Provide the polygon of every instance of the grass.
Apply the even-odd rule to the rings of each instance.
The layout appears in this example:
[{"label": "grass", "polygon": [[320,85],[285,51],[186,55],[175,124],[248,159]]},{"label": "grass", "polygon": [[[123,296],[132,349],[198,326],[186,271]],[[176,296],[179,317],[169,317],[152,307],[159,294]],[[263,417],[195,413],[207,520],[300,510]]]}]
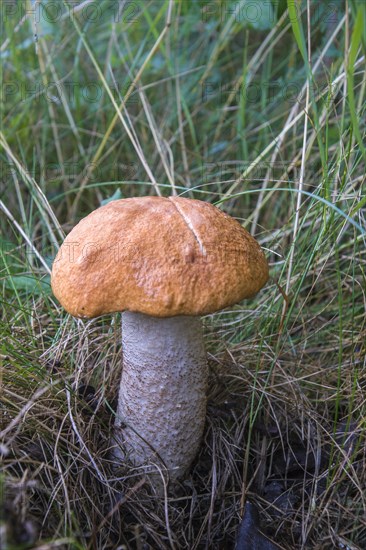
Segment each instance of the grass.
[{"label": "grass", "polygon": [[[159,1],[55,3],[35,0],[3,3],[2,80],[0,275],[2,298],[0,318],[1,414],[1,499],[0,538],[3,549],[166,548],[233,548],[246,501],[258,505],[263,530],[284,549],[366,548],[365,255],[365,5],[359,1],[309,2],[221,2]],[[176,193],[211,202],[235,217],[257,237],[270,262],[271,280],[256,298],[204,319],[210,370],[209,402],[204,442],[190,476],[174,494],[161,498],[153,494],[147,479],[131,466],[116,472],[108,457],[109,434],[113,421],[121,362],[118,314],[84,323],[68,317],[51,294],[49,276],[52,260],[63,238],[79,219],[110,198]]]}]

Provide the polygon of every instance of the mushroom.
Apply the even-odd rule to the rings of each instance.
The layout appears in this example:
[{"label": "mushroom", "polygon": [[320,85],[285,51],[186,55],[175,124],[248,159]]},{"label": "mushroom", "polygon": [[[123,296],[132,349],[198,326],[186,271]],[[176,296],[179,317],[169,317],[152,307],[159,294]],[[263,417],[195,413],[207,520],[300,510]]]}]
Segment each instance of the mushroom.
[{"label": "mushroom", "polygon": [[174,196],[169,198],[146,197],[115,200],[99,208],[80,221],[65,239],[54,261],[51,280],[53,292],[65,309],[75,317],[90,318],[113,312],[122,312],[122,343],[123,365],[114,433],[120,449],[114,454],[118,463],[127,457],[135,464],[140,465],[162,461],[173,480],[183,477],[193,462],[200,445],[204,429],[208,370],[202,332],[200,316],[221,310],[257,293],[268,279],[268,265],[259,244],[238,222],[207,202]]}]

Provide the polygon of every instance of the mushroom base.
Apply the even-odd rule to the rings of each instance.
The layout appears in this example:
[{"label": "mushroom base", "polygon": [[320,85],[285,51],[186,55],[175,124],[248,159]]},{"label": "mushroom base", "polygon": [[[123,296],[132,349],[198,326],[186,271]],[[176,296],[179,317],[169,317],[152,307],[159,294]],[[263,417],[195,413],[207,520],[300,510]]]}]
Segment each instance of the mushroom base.
[{"label": "mushroom base", "polygon": [[118,459],[129,459],[137,466],[143,465],[149,469],[157,471],[163,467],[167,469],[171,480],[181,478],[187,472],[198,451],[203,433],[205,420],[208,370],[202,335],[201,320],[197,317],[154,318],[140,313],[124,312],[122,316],[123,369],[120,389],[115,432],[115,437],[119,444],[113,456]]}]

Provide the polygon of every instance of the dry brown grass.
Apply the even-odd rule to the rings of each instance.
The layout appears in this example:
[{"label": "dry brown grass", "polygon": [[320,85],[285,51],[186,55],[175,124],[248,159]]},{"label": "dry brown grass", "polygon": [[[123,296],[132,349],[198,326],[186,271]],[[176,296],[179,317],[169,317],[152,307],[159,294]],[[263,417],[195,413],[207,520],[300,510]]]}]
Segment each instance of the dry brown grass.
[{"label": "dry brown grass", "polygon": [[[270,349],[261,349],[261,360],[258,367],[258,339],[253,338],[216,354],[209,353],[210,382],[206,429],[202,447],[189,477],[164,498],[155,494],[147,476],[130,465],[117,471],[110,459],[110,435],[120,372],[119,319],[114,316],[112,329],[105,320],[88,323],[87,330],[79,323],[67,321],[62,335],[55,346],[42,353],[37,349],[29,349],[21,370],[16,356],[2,357],[3,412],[2,421],[2,490],[4,499],[3,536],[9,548],[135,548],[139,549],[204,548],[233,548],[244,505],[247,499],[259,506],[263,530],[285,549],[303,548],[302,540],[310,548],[338,548],[352,534],[360,542],[354,548],[362,548],[362,541],[366,541],[366,519],[364,515],[366,476],[365,459],[366,447],[362,420],[347,423],[347,402],[353,393],[352,380],[342,380],[343,401],[339,406],[337,432],[329,419],[334,416],[334,385],[338,369],[327,368],[320,387],[321,349],[310,349],[299,358],[283,352],[271,369]],[[206,324],[207,339],[211,348],[219,331],[208,320]],[[357,384],[366,382],[362,375]]]}]

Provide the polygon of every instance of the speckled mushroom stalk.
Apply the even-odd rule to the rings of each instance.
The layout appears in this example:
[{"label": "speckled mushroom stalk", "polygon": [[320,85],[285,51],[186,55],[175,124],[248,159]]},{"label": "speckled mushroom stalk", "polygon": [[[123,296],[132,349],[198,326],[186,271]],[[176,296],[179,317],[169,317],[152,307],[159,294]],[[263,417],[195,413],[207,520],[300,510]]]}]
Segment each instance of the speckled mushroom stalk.
[{"label": "speckled mushroom stalk", "polygon": [[206,356],[202,335],[201,321],[199,317],[183,316],[168,318],[157,318],[138,313],[124,312],[122,318],[123,371],[120,388],[115,433],[121,444],[119,453],[123,456],[127,454],[129,459],[137,465],[149,463],[167,467],[171,481],[184,476],[197,454],[203,434],[206,410],[207,370]]}]

